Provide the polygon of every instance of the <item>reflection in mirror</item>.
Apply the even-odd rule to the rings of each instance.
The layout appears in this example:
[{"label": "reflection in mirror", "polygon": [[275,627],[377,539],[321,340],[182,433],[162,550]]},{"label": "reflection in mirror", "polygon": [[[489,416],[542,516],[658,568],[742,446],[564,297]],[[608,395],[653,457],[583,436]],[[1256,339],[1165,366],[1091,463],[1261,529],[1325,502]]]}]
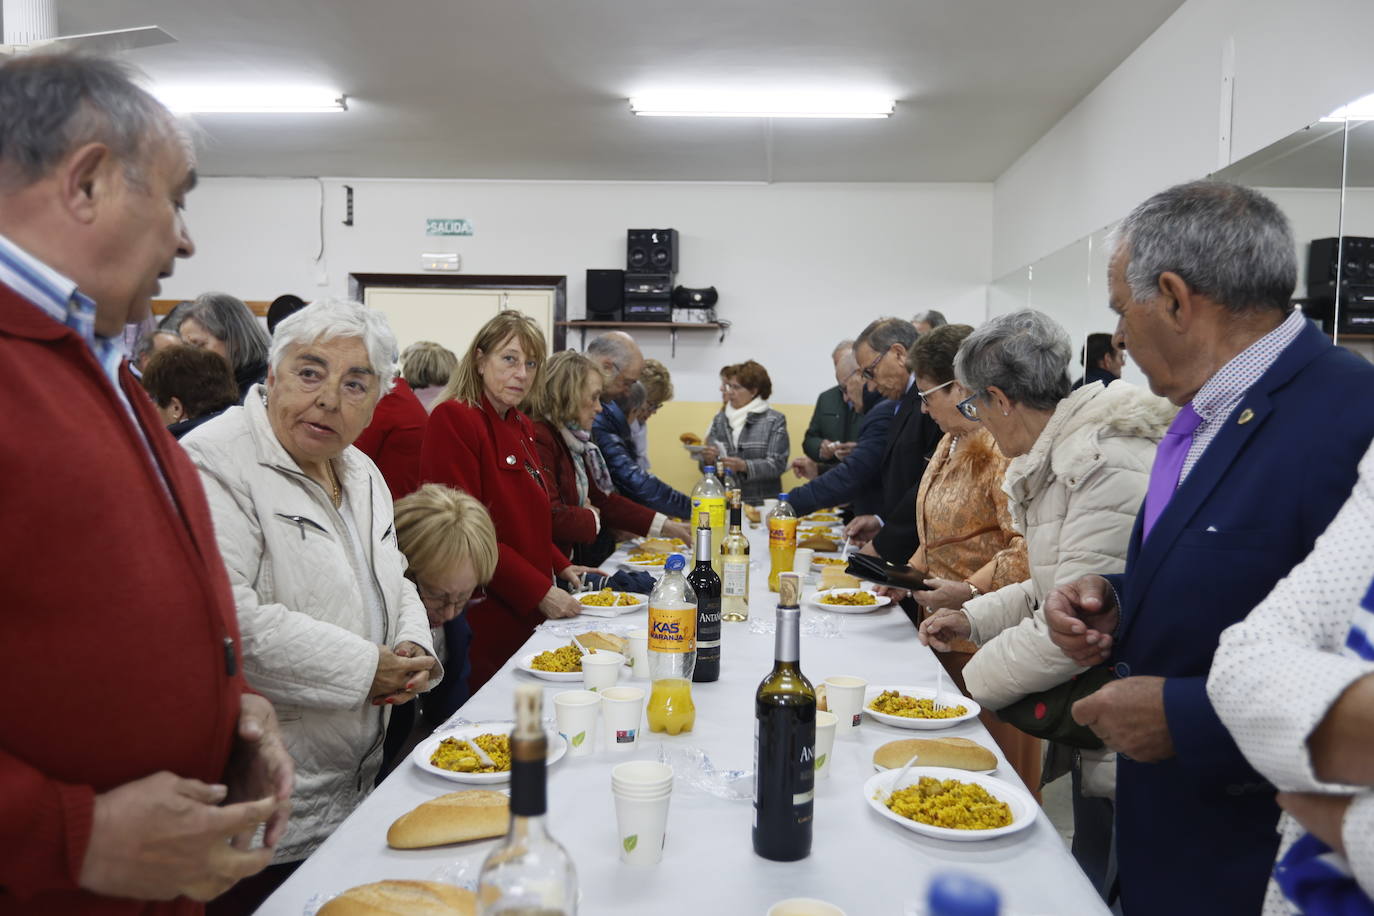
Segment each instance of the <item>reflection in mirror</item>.
[{"label": "reflection in mirror", "polygon": [[1341,199],[1345,141],[1344,123],[1321,120],[1213,174],[1213,178],[1252,187],[1273,200],[1289,219],[1295,239],[1298,274],[1294,300],[1328,331],[1332,332],[1332,299],[1328,283],[1328,252],[1333,251],[1341,226]]},{"label": "reflection in mirror", "polygon": [[1374,94],[1359,100],[1332,115],[1344,117],[1343,125],[1346,130],[1345,157],[1345,175],[1340,236],[1345,240],[1340,257],[1331,256],[1338,265],[1340,297],[1335,314],[1337,342],[1374,360]]}]

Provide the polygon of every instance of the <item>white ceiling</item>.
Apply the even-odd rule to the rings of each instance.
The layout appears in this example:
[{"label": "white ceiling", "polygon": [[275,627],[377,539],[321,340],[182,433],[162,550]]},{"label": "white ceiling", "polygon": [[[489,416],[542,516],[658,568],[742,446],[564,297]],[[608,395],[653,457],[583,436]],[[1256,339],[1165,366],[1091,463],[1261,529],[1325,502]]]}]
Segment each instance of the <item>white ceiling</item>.
[{"label": "white ceiling", "polygon": [[[799,181],[988,181],[994,179],[1180,6],[1182,0],[120,0],[57,0],[63,34],[156,24],[181,39],[178,44],[133,51],[132,59],[157,81],[259,80],[333,83],[350,97],[350,112],[335,115],[203,116],[202,172],[211,175],[307,175],[454,178]],[[894,118],[874,121],[773,121],[635,118],[625,99],[642,90],[693,86],[883,90],[899,100]]]}]

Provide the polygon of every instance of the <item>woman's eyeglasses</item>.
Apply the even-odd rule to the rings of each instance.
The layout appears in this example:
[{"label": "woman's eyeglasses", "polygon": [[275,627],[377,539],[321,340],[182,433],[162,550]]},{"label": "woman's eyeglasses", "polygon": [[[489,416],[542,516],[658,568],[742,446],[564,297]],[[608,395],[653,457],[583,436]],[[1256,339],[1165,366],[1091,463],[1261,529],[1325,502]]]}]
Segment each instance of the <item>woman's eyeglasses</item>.
[{"label": "woman's eyeglasses", "polygon": [[442,612],[450,608],[458,611],[462,611],[486,600],[486,594],[484,588],[478,587],[467,595],[452,596],[447,594],[430,592],[423,586],[417,584],[417,588],[420,598],[427,608],[436,612]]},{"label": "woman's eyeglasses", "polygon": [[986,390],[980,390],[961,401],[957,404],[957,408],[964,417],[972,421],[981,421],[976,401],[985,395]]},{"label": "woman's eyeglasses", "polygon": [[924,391],[918,390],[917,393],[922,403],[928,406],[927,397],[942,389],[954,384],[955,380],[952,379],[944,383],[933,387]]}]

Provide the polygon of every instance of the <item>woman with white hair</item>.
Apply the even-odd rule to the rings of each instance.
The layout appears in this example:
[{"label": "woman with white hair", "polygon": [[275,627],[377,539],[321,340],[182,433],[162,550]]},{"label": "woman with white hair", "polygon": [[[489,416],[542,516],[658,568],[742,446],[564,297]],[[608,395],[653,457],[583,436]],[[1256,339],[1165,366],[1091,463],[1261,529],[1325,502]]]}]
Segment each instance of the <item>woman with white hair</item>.
[{"label": "woman with white hair", "polygon": [[243,300],[226,293],[212,292],[200,295],[187,308],[176,329],[187,344],[217,353],[231,365],[242,398],[250,387],[262,381],[267,370],[269,338]]},{"label": "woman with white hair", "polygon": [[270,868],[259,878],[234,890],[236,909],[251,911],[250,891],[263,899],[363,800],[378,770],[390,705],[411,701],[440,678],[424,604],[406,575],[407,561],[397,547],[391,495],[379,470],[352,443],[370,422],[375,406],[395,375],[396,341],[382,314],[354,302],[324,299],[283,320],[273,338],[266,383],[252,387],[242,407],[234,407],[181,440],[202,476],[237,607],[247,681],[274,704],[297,774],[294,814]]},{"label": "woman with white hair", "polygon": [[[966,583],[945,583],[943,608],[921,623],[921,640],[945,652],[955,640],[971,640],[978,648],[961,672],[971,696],[988,709],[1001,710],[1026,697],[1056,687],[1085,672],[1051,643],[1041,607],[1052,588],[1091,572],[1108,573],[1124,570],[1130,534],[1145,494],[1157,444],[1176,411],[1167,401],[1126,383],[1084,386],[1070,393],[1067,369],[1072,353],[1068,333],[1049,316],[1031,309],[992,318],[962,341],[953,364],[958,383],[972,395],[959,402],[960,413],[989,433],[1004,457],[1011,459],[1002,484],[1014,526],[1025,535],[1031,578],[981,595]],[[1105,749],[1053,744],[1044,781],[1073,768],[1075,827],[1073,853],[1104,897],[1109,889],[1114,755]]]}]

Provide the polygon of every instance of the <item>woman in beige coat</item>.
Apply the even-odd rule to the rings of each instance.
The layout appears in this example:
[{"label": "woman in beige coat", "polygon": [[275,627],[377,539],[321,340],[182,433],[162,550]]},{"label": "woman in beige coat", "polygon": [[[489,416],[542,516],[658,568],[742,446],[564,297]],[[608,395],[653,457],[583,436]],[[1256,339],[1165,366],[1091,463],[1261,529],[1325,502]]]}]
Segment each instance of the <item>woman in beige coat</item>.
[{"label": "woman in beige coat", "polygon": [[[1123,570],[1134,520],[1145,493],[1156,446],[1176,410],[1168,402],[1126,382],[1088,384],[1064,397],[1071,344],[1065,330],[1043,313],[1027,309],[992,319],[963,341],[954,364],[959,382],[973,394],[959,405],[965,415],[980,422],[1010,461],[1003,484],[1014,525],[1025,534],[1032,578],[968,600],[961,608],[943,610],[922,622],[921,639],[939,650],[958,639],[968,639],[980,647],[963,672],[971,696],[988,709],[1001,709],[1027,695],[1052,688],[1085,670],[1064,656],[1050,641],[1040,606],[1050,589],[1090,572],[1107,573]],[[1101,892],[1110,886],[1111,797],[1114,786],[1114,759],[1108,751],[1081,751],[1074,759],[1075,856]],[[1073,750],[1053,745],[1046,780],[1065,771]]]}]

